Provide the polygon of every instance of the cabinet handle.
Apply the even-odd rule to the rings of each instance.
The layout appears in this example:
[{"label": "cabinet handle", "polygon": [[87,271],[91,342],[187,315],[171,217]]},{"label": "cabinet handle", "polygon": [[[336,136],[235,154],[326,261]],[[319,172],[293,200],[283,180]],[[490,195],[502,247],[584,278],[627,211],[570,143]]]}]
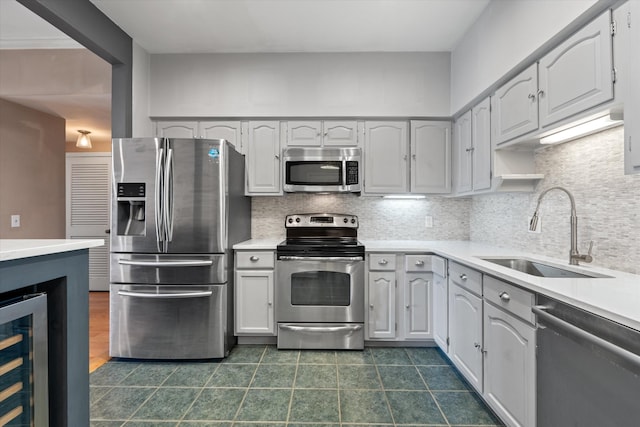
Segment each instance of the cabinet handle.
[{"label": "cabinet handle", "polygon": [[416,160],[416,154],[413,154],[412,157],[413,160]]},{"label": "cabinet handle", "polygon": [[251,256],[250,259],[250,261],[255,262],[259,261],[260,258],[257,256]]},{"label": "cabinet handle", "polygon": [[388,264],[388,261],[386,259],[382,259],[378,261],[379,266],[380,265],[384,265]]},{"label": "cabinet handle", "polygon": [[406,309],[410,309],[410,305],[406,305]]},{"label": "cabinet handle", "polygon": [[465,151],[468,152],[472,152],[474,151],[474,147],[469,147],[471,148],[466,148]]},{"label": "cabinet handle", "polygon": [[416,266],[424,266],[424,261],[422,260],[417,260],[415,263]]},{"label": "cabinet handle", "polygon": [[480,349],[481,347],[482,346],[478,343],[474,343],[474,347],[477,349]]},{"label": "cabinet handle", "polygon": [[531,94],[531,92],[528,96],[529,99],[534,100],[535,100],[536,96],[535,94]]},{"label": "cabinet handle", "polygon": [[280,158],[278,154],[277,154],[274,156],[276,157],[274,158],[279,160],[279,158]]},{"label": "cabinet handle", "polygon": [[499,296],[501,300],[506,302],[510,301],[510,295],[505,291],[504,291],[500,293]]},{"label": "cabinet handle", "polygon": [[466,281],[467,279],[467,275],[463,273],[464,274],[460,274],[460,276],[459,276],[461,280]]},{"label": "cabinet handle", "polygon": [[274,305],[273,304],[272,301],[269,301],[268,304],[270,306]]},{"label": "cabinet handle", "polygon": [[373,309],[374,307],[374,305],[372,304],[370,304],[370,309]]},{"label": "cabinet handle", "polygon": [[540,97],[544,96],[545,93],[544,90],[540,89],[537,92],[537,96]]}]

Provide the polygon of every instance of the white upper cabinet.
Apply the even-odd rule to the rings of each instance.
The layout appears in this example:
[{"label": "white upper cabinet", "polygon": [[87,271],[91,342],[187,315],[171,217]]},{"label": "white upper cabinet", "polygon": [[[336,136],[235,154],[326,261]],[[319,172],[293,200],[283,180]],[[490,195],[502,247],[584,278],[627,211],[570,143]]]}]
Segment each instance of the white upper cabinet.
[{"label": "white upper cabinet", "polygon": [[281,188],[280,133],[280,123],[276,121],[250,121],[248,128],[248,141],[246,167],[247,180],[246,184],[247,188],[247,195],[277,195],[282,194]]},{"label": "white upper cabinet", "polygon": [[287,142],[287,146],[306,146],[311,147],[332,146],[358,147],[358,130],[357,121],[351,121],[347,120],[341,121],[296,121],[288,121]]},{"label": "white upper cabinet", "polygon": [[486,99],[472,108],[472,149],[471,153],[472,157],[472,186],[474,191],[483,190],[487,190],[491,188],[491,156],[492,152],[491,137],[491,112],[490,97]]},{"label": "white upper cabinet", "polygon": [[370,121],[365,123],[364,162],[364,192],[371,194],[399,194],[408,192],[408,157],[407,122],[385,121]]},{"label": "white upper cabinet", "polygon": [[451,123],[442,121],[411,121],[411,193],[449,193],[451,189]]},{"label": "white upper cabinet", "polygon": [[323,121],[323,144],[327,146],[351,146],[355,147],[358,146],[358,127],[356,121]]},{"label": "white upper cabinet", "polygon": [[600,104],[613,99],[613,62],[610,12],[606,12],[557,47],[539,61],[539,85],[538,96],[540,125],[544,127],[575,114],[589,109]]},{"label": "white upper cabinet", "polygon": [[243,152],[242,147],[241,121],[201,121],[198,125],[198,133],[202,138],[209,139],[225,139],[233,144],[239,152]]},{"label": "white upper cabinet", "polygon": [[321,146],[322,142],[322,123],[319,121],[288,121],[287,146]]},{"label": "white upper cabinet", "polygon": [[454,124],[454,175],[454,183],[456,193],[464,193],[469,192],[473,189],[472,184],[472,152],[473,148],[472,141],[472,112],[467,110]]},{"label": "white upper cabinet", "polygon": [[198,121],[159,121],[155,123],[156,130],[155,132],[157,137],[170,138],[198,138]]},{"label": "white upper cabinet", "polygon": [[538,87],[537,64],[534,64],[497,90],[492,98],[495,111],[496,144],[500,144],[538,129],[538,100],[537,93]]}]

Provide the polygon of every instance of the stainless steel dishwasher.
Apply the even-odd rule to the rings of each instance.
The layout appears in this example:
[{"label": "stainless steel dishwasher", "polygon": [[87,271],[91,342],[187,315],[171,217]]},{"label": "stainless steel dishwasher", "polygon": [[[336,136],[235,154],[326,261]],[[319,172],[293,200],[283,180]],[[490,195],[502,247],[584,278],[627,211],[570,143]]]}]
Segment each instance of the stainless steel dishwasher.
[{"label": "stainless steel dishwasher", "polygon": [[637,427],[640,420],[640,331],[625,326],[552,299],[538,296],[538,305],[533,308],[538,320],[537,341],[537,425],[541,427],[589,427],[594,426]]}]

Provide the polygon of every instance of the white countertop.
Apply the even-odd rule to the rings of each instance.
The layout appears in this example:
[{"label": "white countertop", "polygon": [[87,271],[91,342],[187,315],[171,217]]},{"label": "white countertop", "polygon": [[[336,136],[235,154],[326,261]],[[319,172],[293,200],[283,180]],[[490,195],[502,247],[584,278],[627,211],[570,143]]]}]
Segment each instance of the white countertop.
[{"label": "white countertop", "polygon": [[19,259],[36,256],[52,254],[101,246],[105,243],[103,239],[0,239],[0,261],[6,261]]},{"label": "white countertop", "polygon": [[[636,329],[640,331],[640,275],[611,270],[587,264],[572,267],[568,263],[568,253],[566,259],[551,258],[546,256],[466,241],[424,241],[402,240],[361,240],[365,247],[366,252],[411,252],[434,253],[450,260],[458,262],[527,289],[575,306]],[[520,257],[538,261],[572,271],[610,276],[602,278],[549,278],[533,276],[480,259],[483,257]],[[283,239],[254,239],[234,245],[234,249],[249,250],[275,250],[277,245]]]}]

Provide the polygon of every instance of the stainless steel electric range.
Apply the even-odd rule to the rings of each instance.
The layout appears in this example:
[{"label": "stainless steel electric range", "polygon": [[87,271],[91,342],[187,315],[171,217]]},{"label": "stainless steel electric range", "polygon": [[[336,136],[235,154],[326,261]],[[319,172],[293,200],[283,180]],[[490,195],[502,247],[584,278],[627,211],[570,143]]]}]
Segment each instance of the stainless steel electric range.
[{"label": "stainless steel electric range", "polygon": [[276,287],[276,319],[278,326],[278,348],[313,349],[362,349],[364,345],[364,247],[357,239],[358,219],[356,215],[319,213],[289,215],[285,218],[286,240],[277,246]]}]

